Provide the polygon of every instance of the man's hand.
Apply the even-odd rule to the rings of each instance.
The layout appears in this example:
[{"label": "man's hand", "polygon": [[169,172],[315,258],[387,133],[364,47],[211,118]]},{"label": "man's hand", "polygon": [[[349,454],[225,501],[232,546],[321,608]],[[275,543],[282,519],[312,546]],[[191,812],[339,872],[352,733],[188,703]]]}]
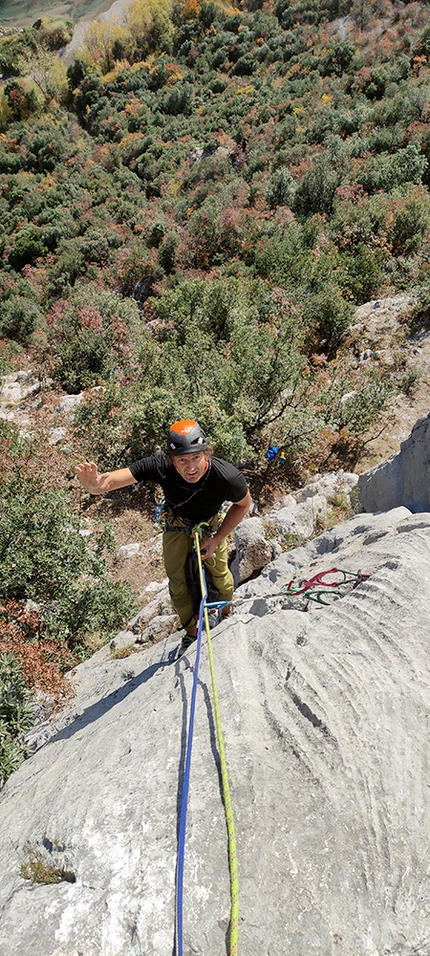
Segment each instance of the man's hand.
[{"label": "man's hand", "polygon": [[204,539],[201,543],[200,548],[203,559],[206,560],[213,556],[217,547],[226,536],[234,530],[247,513],[252,503],[252,498],[248,489],[246,496],[238,502],[231,505],[221,525],[216,533],[213,537]]},{"label": "man's hand", "polygon": [[101,474],[98,470],[97,465],[93,462],[85,462],[76,466],[75,470],[79,480],[87,492],[91,494],[99,494],[103,493],[103,483],[106,478],[108,473]]},{"label": "man's hand", "polygon": [[129,468],[120,469],[110,472],[99,473],[97,466],[94,462],[85,462],[75,467],[76,474],[79,480],[87,492],[94,495],[98,495],[135,484],[136,480],[133,476]]},{"label": "man's hand", "polygon": [[210,538],[205,538],[201,543],[200,548],[201,554],[203,559],[206,560],[213,556],[218,545],[221,542],[214,537]]}]

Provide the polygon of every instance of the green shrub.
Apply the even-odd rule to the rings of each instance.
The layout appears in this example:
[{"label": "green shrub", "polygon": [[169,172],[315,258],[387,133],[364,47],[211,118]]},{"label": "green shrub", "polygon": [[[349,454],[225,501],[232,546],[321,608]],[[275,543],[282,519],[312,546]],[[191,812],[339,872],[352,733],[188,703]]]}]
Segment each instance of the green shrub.
[{"label": "green shrub", "polygon": [[302,228],[297,222],[293,222],[284,230],[281,236],[278,231],[274,235],[261,233],[256,239],[255,250],[253,255],[255,272],[260,277],[288,289],[292,289],[295,285],[300,283],[304,272],[310,269],[309,252]]},{"label": "green shrub", "polygon": [[22,269],[24,265],[33,262],[47,253],[42,230],[30,224],[25,224],[12,238],[12,245],[8,257],[9,264],[18,271]]},{"label": "green shrub", "polygon": [[28,28],[23,30],[9,33],[7,32],[0,37],[0,71],[7,75],[19,75],[19,63],[21,58],[26,52],[29,46],[31,47],[31,32]]},{"label": "green shrub", "polygon": [[353,383],[353,379],[348,382],[342,375],[338,378],[328,390],[331,397],[331,411],[330,420],[339,431],[345,427],[357,437],[364,436],[374,423],[378,422],[381,412],[386,408],[396,389],[395,383],[388,377],[379,371],[373,371],[361,381],[357,378],[357,386],[350,392],[346,390]]},{"label": "green shrub", "polygon": [[281,205],[290,205],[294,198],[296,187],[293,179],[287,168],[280,168],[272,175],[270,183],[266,190],[265,197],[266,201],[270,208],[274,208]]},{"label": "green shrub", "polygon": [[312,168],[306,173],[296,189],[293,205],[293,209],[301,216],[309,216],[316,213],[330,215],[332,211],[336,188],[339,184],[340,178],[338,173],[325,158],[317,160]]},{"label": "green shrub", "polygon": [[402,375],[399,383],[402,391],[406,396],[411,397],[413,396],[421,381],[422,377],[422,372],[416,368],[409,368]]},{"label": "green shrub", "polygon": [[83,275],[85,271],[85,262],[81,239],[79,238],[66,239],[61,241],[58,248],[56,261],[50,272],[51,283],[49,292],[55,296],[67,294],[74,285],[79,276]]},{"label": "green shrub", "polygon": [[77,455],[88,460],[94,460],[102,463],[104,469],[110,470],[128,465],[127,456],[130,448],[133,414],[133,398],[129,388],[124,388],[112,382],[104,389],[89,390],[75,409],[73,427],[73,443]]},{"label": "green shrub", "polygon": [[0,722],[8,724],[10,733],[16,737],[31,726],[33,714],[29,704],[30,694],[19,666],[12,654],[0,654]]},{"label": "green shrub", "polygon": [[13,771],[17,769],[28,754],[28,749],[23,740],[23,734],[31,727],[34,718],[30,703],[30,694],[18,663],[11,653],[0,654],[0,790]]},{"label": "green shrub", "polygon": [[[299,351],[302,332],[293,313],[288,311],[286,303],[278,305],[261,283],[251,283],[247,288],[233,278],[219,282],[189,281],[163,295],[157,304],[159,318],[169,318],[172,328],[162,334],[163,346],[155,372],[156,379],[170,397],[170,413],[175,400],[177,409],[205,408],[205,422],[210,418],[211,434],[224,455],[234,444],[241,455],[252,456],[262,430],[287,402],[286,392],[300,376],[304,360]],[[230,431],[236,436],[226,449],[226,437]]]},{"label": "green shrub", "polygon": [[428,167],[428,161],[415,144],[411,142],[407,147],[400,149],[394,154],[382,153],[369,159],[364,163],[357,176],[357,181],[362,184],[367,191],[383,190],[389,192],[408,183],[420,184]]},{"label": "green shrub", "polygon": [[52,20],[46,17],[42,17],[34,22],[32,29],[37,32],[37,41],[44,47],[52,51],[58,50],[67,45],[71,40],[73,36],[74,25],[71,20]]},{"label": "green shrub", "polygon": [[106,467],[122,464],[153,450],[161,442],[172,420],[188,415],[200,417],[208,429],[219,453],[234,460],[253,458],[261,441],[260,434],[271,417],[277,415],[285,399],[286,384],[296,382],[305,359],[297,352],[300,335],[295,320],[273,301],[262,285],[252,284],[247,292],[236,279],[217,282],[188,281],[163,294],[156,306],[158,316],[162,321],[154,348],[144,356],[138,379],[122,388],[111,388],[87,397],[75,414],[75,441]]},{"label": "green shrub", "polygon": [[348,328],[354,311],[352,304],[344,299],[339,288],[333,284],[329,284],[322,291],[315,295],[311,295],[303,299],[303,316],[308,328],[308,333],[312,350],[321,350],[329,356],[333,356],[340,344],[344,335]]},{"label": "green shrub", "polygon": [[427,190],[409,195],[406,200],[402,197],[398,200],[394,215],[393,222],[388,234],[390,239],[397,254],[410,254],[420,250],[430,225],[430,201]]},{"label": "green shrub", "polygon": [[355,303],[359,305],[368,301],[377,294],[382,280],[384,265],[388,255],[387,251],[377,246],[373,248],[360,241],[342,257],[343,281],[344,287],[352,293]]},{"label": "green shrub", "polygon": [[0,336],[10,339],[22,344],[26,344],[33,331],[44,323],[44,317],[42,311],[34,300],[21,296],[15,295],[6,300],[2,305],[2,310],[0,320]]},{"label": "green shrub", "polygon": [[231,76],[248,76],[252,75],[256,68],[256,63],[253,54],[248,53],[238,59],[234,65],[231,70]]},{"label": "green shrub", "polygon": [[106,547],[112,545],[105,533],[96,534],[90,547],[81,533],[80,519],[72,510],[66,491],[44,488],[42,479],[30,478],[19,481],[14,475],[2,483],[0,494],[0,590],[4,600],[26,601],[30,599],[37,603],[41,622],[41,636],[56,640],[64,640],[70,648],[75,649],[83,644],[88,634],[104,632],[110,634],[114,628],[121,625],[132,607],[131,594],[128,587],[111,583],[108,579],[103,553]]},{"label": "green shrub", "polygon": [[428,25],[418,33],[414,46],[415,47],[414,51],[416,55],[419,55],[429,57],[430,55],[430,25]]},{"label": "green shrub", "polygon": [[0,378],[12,371],[12,358],[21,353],[21,348],[17,343],[10,340],[0,339]]},{"label": "green shrub", "polygon": [[319,69],[323,76],[328,76],[332,75],[341,76],[347,72],[354,58],[355,52],[354,45],[348,41],[345,41],[336,43],[324,53]]},{"label": "green shrub", "polygon": [[28,748],[22,740],[14,739],[9,732],[7,724],[0,721],[0,790],[13,771],[18,769],[22,762],[29,754]]},{"label": "green shrub", "polygon": [[74,393],[91,386],[103,384],[112,379],[121,367],[128,376],[138,361],[139,350],[145,339],[144,333],[139,320],[139,310],[136,302],[91,286],[78,285],[67,300],[63,300],[53,307],[47,318],[50,329],[50,341],[57,358],[56,378],[67,391]]},{"label": "green shrub", "polygon": [[168,275],[174,270],[176,257],[176,250],[179,243],[179,239],[176,233],[170,232],[164,239],[159,248],[158,255],[158,260],[160,265]]},{"label": "green shrub", "polygon": [[16,80],[8,80],[4,87],[4,94],[13,120],[20,121],[24,121],[28,120],[31,114],[36,114],[39,109],[39,103],[34,88],[24,88],[20,82]]}]

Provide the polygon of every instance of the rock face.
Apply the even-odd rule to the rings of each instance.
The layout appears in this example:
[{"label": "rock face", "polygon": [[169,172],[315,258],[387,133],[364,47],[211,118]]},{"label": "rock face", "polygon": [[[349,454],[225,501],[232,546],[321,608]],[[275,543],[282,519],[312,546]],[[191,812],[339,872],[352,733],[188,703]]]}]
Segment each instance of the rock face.
[{"label": "rock face", "polygon": [[[211,633],[236,832],[239,875],[239,952],[245,956],[428,956],[430,950],[428,846],[430,831],[428,776],[430,557],[430,514],[413,515],[404,507],[382,515],[361,515],[270,563],[261,576],[238,589],[235,614]],[[169,956],[174,952],[175,890],[178,820],[195,651],[171,661],[178,642],[173,637],[122,660],[111,659],[107,647],[76,670],[74,705],[31,735],[36,751],[9,779],[0,798],[0,955],[7,956]],[[221,794],[210,675],[205,638],[201,652],[185,849],[184,894],[184,956],[225,956],[230,905],[226,829]],[[285,593],[286,584],[335,568],[372,575],[353,588],[353,578],[335,589],[325,605]],[[49,885],[31,883],[19,873],[26,845],[63,874],[62,882]],[[122,636],[132,644],[136,636],[130,631]]]},{"label": "rock face", "polygon": [[379,465],[361,475],[358,484],[360,500],[366,512],[385,511],[403,504],[413,512],[430,511],[430,483],[429,478],[430,456],[430,414],[417,421],[410,435],[401,445],[400,452]]},{"label": "rock face", "polygon": [[[0,409],[4,414],[4,408],[8,406],[16,406],[26,399],[35,395],[40,391],[41,384],[32,371],[21,371],[0,378]],[[1,417],[5,417],[3,413]]]},{"label": "rock face", "polygon": [[[246,519],[236,528],[235,535],[236,554],[233,560],[231,567],[236,585],[252,577],[270,562],[280,555],[286,542],[292,539],[310,539],[317,533],[318,522],[325,523],[330,505],[337,501],[350,502],[350,494],[358,483],[358,476],[340,470],[335,472],[317,476],[312,482],[298,492],[281,497],[271,509],[264,514],[264,519],[256,516]],[[268,531],[269,539],[265,538]]]},{"label": "rock face", "polygon": [[236,530],[235,538],[236,546],[236,555],[232,564],[232,572],[236,584],[247,579],[256,571],[260,570],[272,560],[273,554],[272,543],[266,540],[263,523],[257,516],[242,521]]},{"label": "rock face", "polygon": [[275,530],[278,535],[284,535],[312,538],[318,529],[318,523],[323,524],[327,520],[328,507],[334,500],[347,499],[358,482],[358,478],[355,474],[339,471],[317,476],[310,484],[293,494],[288,494],[280,498],[269,511],[264,514],[265,524]]}]

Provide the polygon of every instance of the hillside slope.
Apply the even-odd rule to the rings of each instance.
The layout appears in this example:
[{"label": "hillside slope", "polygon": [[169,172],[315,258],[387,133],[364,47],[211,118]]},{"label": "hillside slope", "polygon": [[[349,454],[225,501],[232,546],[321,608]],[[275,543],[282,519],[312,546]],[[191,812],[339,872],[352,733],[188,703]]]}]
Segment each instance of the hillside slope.
[{"label": "hillside slope", "polygon": [[[360,4],[283,3],[235,11],[209,3],[164,3],[132,4],[126,24],[95,24],[67,73],[56,51],[65,34],[57,25],[40,21],[30,30],[0,37],[0,65],[5,73],[0,102],[1,258],[0,371],[16,366],[23,356],[71,394],[99,384],[109,390],[87,408],[74,437],[76,452],[105,457],[105,466],[122,464],[135,450],[150,451],[172,419],[186,413],[202,419],[220,453],[260,470],[265,447],[272,441],[287,449],[290,481],[301,481],[301,469],[357,464],[362,436],[375,426],[396,391],[411,389],[399,347],[389,369],[374,356],[362,364],[348,335],[355,308],[372,299],[413,291],[414,312],[405,319],[404,336],[428,322],[429,155],[428,17],[426,4],[380,4],[365,13]],[[103,420],[105,437],[94,440]]]}]

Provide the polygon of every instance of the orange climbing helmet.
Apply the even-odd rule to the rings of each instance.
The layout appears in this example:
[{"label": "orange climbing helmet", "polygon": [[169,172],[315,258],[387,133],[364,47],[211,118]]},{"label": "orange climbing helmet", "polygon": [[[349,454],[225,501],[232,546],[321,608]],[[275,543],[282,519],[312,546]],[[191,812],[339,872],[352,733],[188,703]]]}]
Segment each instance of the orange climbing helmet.
[{"label": "orange climbing helmet", "polygon": [[208,443],[206,436],[199,424],[194,420],[181,420],[171,425],[169,430],[168,447],[169,454],[174,457],[195,453],[207,449]]}]

